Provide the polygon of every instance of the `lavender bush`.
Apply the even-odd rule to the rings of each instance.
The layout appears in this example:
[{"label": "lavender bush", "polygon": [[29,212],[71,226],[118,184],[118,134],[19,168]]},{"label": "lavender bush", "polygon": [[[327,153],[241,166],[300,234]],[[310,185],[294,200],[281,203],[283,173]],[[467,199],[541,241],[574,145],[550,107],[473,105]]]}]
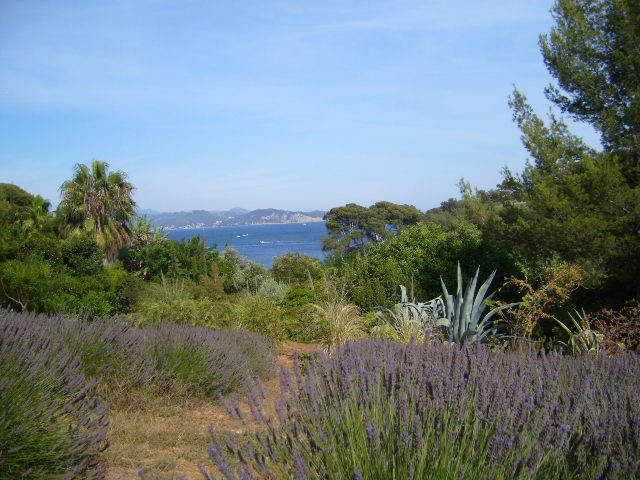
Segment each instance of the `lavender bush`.
[{"label": "lavender bush", "polygon": [[125,376],[133,384],[139,384],[151,373],[143,354],[142,337],[137,331],[126,324],[108,317],[90,317],[86,311],[76,314],[51,316],[25,313],[4,312],[5,317],[12,316],[23,323],[31,325],[31,329],[50,339],[55,347],[65,348],[79,357],[86,375],[103,380],[116,376]]},{"label": "lavender bush", "polygon": [[[283,392],[276,406],[277,418],[266,418],[261,409],[262,396],[252,395],[252,409],[260,426],[249,440],[238,442],[236,437],[213,431],[210,454],[223,478],[314,479],[551,479],[555,478],[596,479],[637,478],[640,474],[640,408],[637,396],[640,385],[640,359],[635,355],[612,358],[601,356],[568,357],[525,351],[510,352],[492,351],[483,345],[467,346],[398,344],[387,341],[360,341],[339,347],[332,357],[320,356],[307,365],[308,375],[302,377],[298,367],[293,375],[285,371],[281,375]],[[205,479],[219,478],[202,470]]]},{"label": "lavender bush", "polygon": [[217,398],[221,394],[225,394],[239,389],[245,385],[247,380],[255,376],[267,377],[272,373],[275,356],[266,339],[257,333],[241,330],[211,330],[204,327],[191,327],[175,324],[164,324],[158,327],[147,327],[141,331],[145,356],[150,361],[155,373],[154,388],[168,389],[175,393],[184,392],[190,396],[205,396]]},{"label": "lavender bush", "polygon": [[130,392],[142,391],[152,394],[164,394],[192,397],[217,397],[243,387],[247,379],[257,376],[264,378],[271,374],[275,358],[271,341],[256,333],[243,330],[217,330],[169,323],[137,329],[111,318],[90,318],[82,315],[67,317],[60,315],[54,317],[1,311],[0,322],[17,322],[22,324],[36,335],[50,340],[51,348],[68,350],[71,355],[77,355],[84,374],[100,380],[102,393],[109,402],[126,403]]},{"label": "lavender bush", "polygon": [[103,477],[103,467],[99,460],[99,455],[107,445],[105,438],[108,424],[107,407],[97,396],[97,383],[84,376],[79,358],[65,349],[54,347],[52,341],[41,335],[32,322],[23,322],[21,316],[2,312],[0,316],[0,479],[28,478],[95,479]]}]

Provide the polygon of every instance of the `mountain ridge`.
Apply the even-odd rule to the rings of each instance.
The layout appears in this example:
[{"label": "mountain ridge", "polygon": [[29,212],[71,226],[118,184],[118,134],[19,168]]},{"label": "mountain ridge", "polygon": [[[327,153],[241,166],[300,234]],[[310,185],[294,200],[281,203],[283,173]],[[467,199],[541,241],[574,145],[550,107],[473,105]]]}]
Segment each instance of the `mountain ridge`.
[{"label": "mountain ridge", "polygon": [[201,228],[224,226],[237,226],[290,223],[306,223],[323,221],[324,211],[316,210],[306,212],[300,211],[293,211],[270,208],[249,211],[240,207],[224,211],[193,210],[189,212],[162,212],[146,213],[147,221],[156,228],[163,228],[167,230]]}]

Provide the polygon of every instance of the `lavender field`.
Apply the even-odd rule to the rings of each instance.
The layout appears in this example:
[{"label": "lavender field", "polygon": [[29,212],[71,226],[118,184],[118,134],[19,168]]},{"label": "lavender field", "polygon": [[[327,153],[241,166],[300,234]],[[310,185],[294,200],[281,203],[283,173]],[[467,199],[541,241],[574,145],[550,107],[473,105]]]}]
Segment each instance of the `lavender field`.
[{"label": "lavender field", "polygon": [[590,355],[573,357],[527,351],[498,352],[481,345],[462,346],[439,343],[420,345],[364,340],[340,346],[332,356],[318,355],[304,365],[305,376],[300,371],[300,362],[294,372],[282,371],[282,395],[276,406],[277,418],[267,418],[262,412],[260,395],[253,395],[253,413],[260,426],[252,437],[242,439],[211,429],[213,443],[209,452],[217,466],[217,473],[201,471],[205,479],[433,479],[636,479],[640,474],[640,408],[637,396],[640,385],[640,363],[636,354],[611,357]]},{"label": "lavender field", "polygon": [[0,321],[0,478],[105,478],[104,452],[109,446],[109,408],[126,409],[145,408],[140,399],[164,397],[194,399],[217,403],[221,395],[246,390],[250,415],[233,400],[226,400],[228,412],[247,426],[241,435],[210,426],[209,465],[199,467],[204,479],[512,479],[626,479],[640,476],[640,362],[636,353],[570,356],[529,349],[505,351],[480,344],[458,345],[427,338],[422,344],[366,339],[338,345],[329,356],[321,352],[280,373],[280,396],[272,410],[256,377],[267,378],[275,371],[272,343],[258,334],[241,330],[213,330],[172,324],[136,329],[110,318],[54,317],[1,312]]},{"label": "lavender field", "polygon": [[144,410],[155,399],[217,402],[218,396],[244,389],[248,379],[258,376],[268,378],[273,371],[274,356],[271,341],[256,333],[240,330],[213,330],[166,323],[159,327],[133,328],[112,318],[99,318],[36,315],[0,311],[0,479],[37,478],[104,479],[106,465],[102,454],[108,446],[109,409]]}]

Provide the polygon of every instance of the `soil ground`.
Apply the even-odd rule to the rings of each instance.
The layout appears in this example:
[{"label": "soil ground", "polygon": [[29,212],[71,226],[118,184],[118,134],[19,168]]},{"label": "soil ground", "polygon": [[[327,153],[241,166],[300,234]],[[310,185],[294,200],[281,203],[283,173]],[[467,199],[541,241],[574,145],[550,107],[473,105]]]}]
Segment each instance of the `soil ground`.
[{"label": "soil ground", "polygon": [[[241,434],[252,432],[255,425],[248,421],[244,422],[229,417],[224,406],[216,401],[190,406],[164,404],[145,411],[111,411],[110,445],[105,455],[109,467],[106,478],[110,480],[119,480],[140,479],[136,472],[141,469],[149,480],[177,480],[183,478],[197,480],[202,478],[197,465],[202,465],[209,471],[214,467],[206,452],[210,441],[208,429],[212,425],[217,431],[225,431]],[[293,342],[285,342],[280,346],[275,375],[263,384],[266,397],[264,403],[266,414],[272,408],[280,392],[279,372],[281,367],[292,368],[295,351],[301,354],[309,354],[320,350],[320,344],[308,344]],[[245,400],[239,394],[238,399],[242,407],[247,413],[246,418],[252,418]]]}]

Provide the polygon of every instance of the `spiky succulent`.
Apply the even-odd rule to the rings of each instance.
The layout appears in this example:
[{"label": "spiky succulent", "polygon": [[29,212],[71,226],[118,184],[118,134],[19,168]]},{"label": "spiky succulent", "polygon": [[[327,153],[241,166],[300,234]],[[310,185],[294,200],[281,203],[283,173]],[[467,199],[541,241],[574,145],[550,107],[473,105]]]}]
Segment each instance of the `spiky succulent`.
[{"label": "spiky succulent", "polygon": [[398,340],[404,341],[408,341],[412,338],[419,338],[423,336],[426,330],[435,327],[436,323],[435,320],[444,314],[444,304],[441,297],[425,302],[421,302],[409,301],[406,287],[400,284],[399,288],[401,293],[401,302],[394,305],[392,309],[381,307],[376,307],[376,317],[379,321],[380,325],[374,328],[374,333],[383,333],[387,334],[392,333],[392,337]]},{"label": "spiky succulent", "polygon": [[443,280],[441,279],[444,301],[444,316],[435,319],[435,324],[443,329],[450,341],[461,344],[467,342],[471,343],[484,341],[488,335],[497,333],[497,329],[492,321],[493,317],[500,311],[516,306],[520,302],[512,303],[494,308],[488,314],[483,315],[495,293],[486,296],[489,287],[495,276],[495,270],[476,292],[480,267],[478,267],[474,276],[466,291],[464,289],[461,268],[458,262],[457,273],[457,291],[455,297],[449,293]]},{"label": "spiky succulent", "polygon": [[587,316],[583,309],[582,315],[575,309],[575,318],[570,312],[568,315],[575,328],[575,331],[557,318],[553,318],[569,336],[568,342],[559,342],[562,346],[567,348],[572,355],[581,355],[587,353],[596,354],[604,350],[605,340],[604,335],[596,332],[591,329]]}]

